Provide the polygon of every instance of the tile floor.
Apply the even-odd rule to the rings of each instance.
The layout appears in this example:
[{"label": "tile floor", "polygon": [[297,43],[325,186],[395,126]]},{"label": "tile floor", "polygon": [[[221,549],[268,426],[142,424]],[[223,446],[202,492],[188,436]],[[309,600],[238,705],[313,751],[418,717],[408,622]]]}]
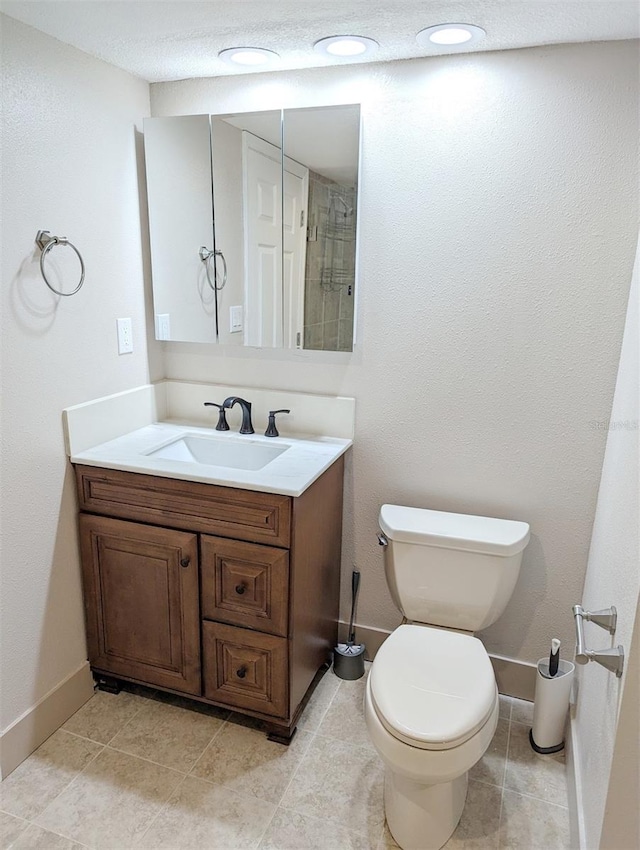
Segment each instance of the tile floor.
[{"label": "tile floor", "polygon": [[[183,700],[138,688],[115,696],[99,692],[0,785],[0,846],[6,850],[128,850],[135,847],[150,850],[384,850],[397,847],[383,820],[383,768],[368,740],[362,713],[364,681],[343,682],[329,672],[323,677],[303,715],[290,748],[269,742],[252,721],[209,706],[190,711]],[[447,850],[562,850],[569,847],[569,825],[563,757],[537,757],[527,743],[532,704],[501,696],[501,716],[494,739],[484,759],[471,770],[467,803],[460,825],[447,844]]]}]

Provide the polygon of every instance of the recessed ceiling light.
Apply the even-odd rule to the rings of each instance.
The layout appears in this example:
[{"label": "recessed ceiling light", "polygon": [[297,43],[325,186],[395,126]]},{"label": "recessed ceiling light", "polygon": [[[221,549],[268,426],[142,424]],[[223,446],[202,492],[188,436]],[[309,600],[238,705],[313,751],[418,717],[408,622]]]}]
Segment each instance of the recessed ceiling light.
[{"label": "recessed ceiling light", "polygon": [[221,50],[218,55],[225,63],[235,66],[254,67],[268,64],[280,57],[277,53],[268,49],[252,47],[235,47]]},{"label": "recessed ceiling light", "polygon": [[430,47],[434,46],[441,47],[462,46],[478,41],[483,38],[486,34],[485,30],[477,26],[468,24],[455,23],[432,26],[422,30],[417,34],[416,39],[421,46],[426,47]]},{"label": "recessed ceiling light", "polygon": [[342,58],[348,58],[360,56],[366,53],[370,53],[376,50],[379,45],[375,40],[366,37],[350,35],[343,35],[324,38],[314,43],[314,49],[318,52]]}]

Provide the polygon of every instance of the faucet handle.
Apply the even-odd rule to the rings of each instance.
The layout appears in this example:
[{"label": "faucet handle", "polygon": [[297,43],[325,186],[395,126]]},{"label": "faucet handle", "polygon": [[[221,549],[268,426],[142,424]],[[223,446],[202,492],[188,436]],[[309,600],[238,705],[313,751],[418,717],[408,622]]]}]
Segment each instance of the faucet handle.
[{"label": "faucet handle", "polygon": [[280,413],[284,413],[289,414],[291,410],[287,409],[282,409],[269,412],[268,426],[265,432],[265,437],[278,437],[279,433],[276,427],[275,420],[276,414]]},{"label": "faucet handle", "polygon": [[220,431],[226,431],[231,430],[229,426],[226,419],[226,410],[222,404],[220,404],[209,402],[205,402],[203,406],[212,406],[218,409],[219,415],[218,422],[216,426],[215,430]]}]

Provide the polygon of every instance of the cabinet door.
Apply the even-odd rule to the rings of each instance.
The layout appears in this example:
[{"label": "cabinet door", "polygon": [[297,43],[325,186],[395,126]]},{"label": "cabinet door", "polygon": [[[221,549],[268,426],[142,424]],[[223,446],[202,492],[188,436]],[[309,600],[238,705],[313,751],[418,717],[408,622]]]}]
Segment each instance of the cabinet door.
[{"label": "cabinet door", "polygon": [[201,541],[202,612],[204,618],[224,622],[282,636],[288,635],[288,603],[289,557],[288,551],[272,547],[203,535]]},{"label": "cabinet door", "polygon": [[201,694],[197,537],[193,534],[90,515],[81,515],[80,524],[85,604],[90,664],[101,671],[193,694]]}]

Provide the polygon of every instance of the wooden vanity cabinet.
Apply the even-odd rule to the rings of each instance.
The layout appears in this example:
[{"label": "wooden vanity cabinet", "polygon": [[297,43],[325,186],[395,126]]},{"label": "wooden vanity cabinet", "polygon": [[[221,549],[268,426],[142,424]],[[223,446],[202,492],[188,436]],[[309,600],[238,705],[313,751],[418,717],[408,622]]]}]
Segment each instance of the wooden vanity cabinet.
[{"label": "wooden vanity cabinet", "polygon": [[310,686],[319,669],[328,662],[337,638],[342,509],[343,461],[341,457],[298,498],[86,466],[76,466],[85,608],[90,663],[97,676],[128,680],[179,693],[261,718],[277,740],[289,740]]}]

